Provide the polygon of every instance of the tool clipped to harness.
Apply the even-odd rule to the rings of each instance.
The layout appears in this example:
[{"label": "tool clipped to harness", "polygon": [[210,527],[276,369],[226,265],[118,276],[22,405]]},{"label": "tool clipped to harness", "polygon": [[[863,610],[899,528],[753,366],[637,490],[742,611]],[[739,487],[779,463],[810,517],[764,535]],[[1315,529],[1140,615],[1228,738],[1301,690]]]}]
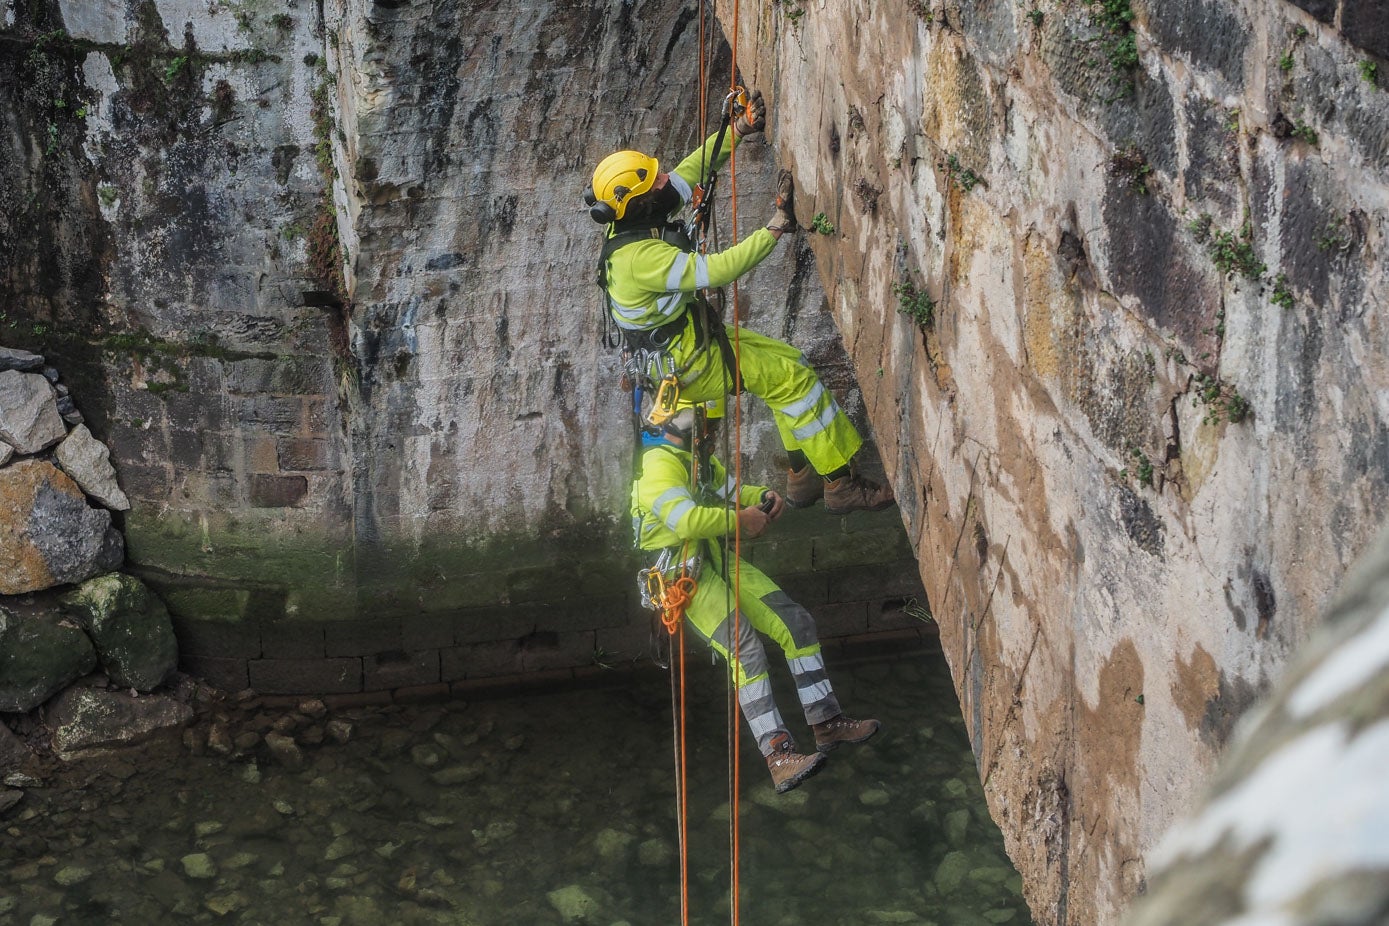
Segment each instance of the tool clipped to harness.
[{"label": "tool clipped to harness", "polygon": [[659,426],[670,420],[676,414],[680,388],[678,378],[673,374],[669,374],[661,380],[651,409],[648,415],[648,420],[654,425]]}]

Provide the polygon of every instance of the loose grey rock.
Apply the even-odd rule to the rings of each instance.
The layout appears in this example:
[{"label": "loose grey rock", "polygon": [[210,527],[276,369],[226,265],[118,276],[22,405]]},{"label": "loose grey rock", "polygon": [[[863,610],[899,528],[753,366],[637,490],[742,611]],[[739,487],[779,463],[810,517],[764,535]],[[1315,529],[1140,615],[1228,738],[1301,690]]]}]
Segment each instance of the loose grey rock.
[{"label": "loose grey rock", "polygon": [[276,733],[267,733],[264,740],[273,758],[279,763],[291,769],[301,769],[304,764],[304,757],[297,744],[292,737]]},{"label": "loose grey rock", "polygon": [[88,581],[63,599],[64,605],[91,638],[103,669],[117,686],[149,691],[163,683],[177,668],[178,650],[169,613],[163,602],[138,579],[127,574],[108,574]]},{"label": "loose grey rock", "polygon": [[58,870],[54,876],[54,882],[61,886],[67,887],[82,883],[91,878],[92,870],[79,866],[66,866]]},{"label": "loose grey rock", "polygon": [[581,886],[574,884],[549,892],[547,898],[553,908],[557,911],[564,922],[585,922],[599,914],[601,907],[600,903]]},{"label": "loose grey rock", "polygon": [[970,863],[967,855],[963,851],[950,851],[938,866],[934,878],[936,886],[943,895],[948,895],[957,890],[969,871]]},{"label": "loose grey rock", "polygon": [[181,864],[187,877],[199,880],[211,879],[217,875],[217,866],[211,857],[205,853],[196,853],[185,856],[181,859]]},{"label": "loose grey rock", "polygon": [[70,759],[102,749],[135,743],[159,731],[181,727],[191,721],[194,712],[190,706],[168,697],[153,695],[135,697],[119,692],[72,688],[57,696],[45,711],[46,721],[53,730],[52,746],[61,759]]},{"label": "loose grey rock", "polygon": [[351,738],[354,730],[353,725],[349,722],[337,719],[328,722],[325,726],[325,731],[329,737],[341,744],[347,743]]},{"label": "loose grey rock", "polygon": [[665,865],[674,855],[674,851],[668,841],[657,837],[642,842],[638,847],[638,860],[643,866],[656,867]]},{"label": "loose grey rock", "polygon": [[12,371],[31,372],[39,370],[44,366],[45,358],[41,355],[17,349],[0,347],[0,371]]},{"label": "loose grey rock", "polygon": [[18,790],[0,789],[0,815],[17,805],[24,798],[24,791]]},{"label": "loose grey rock", "polygon": [[59,463],[87,494],[108,508],[120,511],[128,510],[130,506],[129,500],[117,483],[116,474],[110,460],[109,451],[105,444],[95,438],[84,424],[79,424],[58,444],[55,455]]},{"label": "loose grey rock", "polygon": [[22,454],[35,454],[63,439],[68,432],[57,407],[52,388],[48,381],[41,375],[13,370],[0,371],[0,439]]},{"label": "loose grey rock", "polygon": [[83,492],[72,479],[51,463],[37,459],[22,459],[0,469],[0,549],[0,595],[18,595],[62,584],[79,582],[120,565],[124,554],[123,537],[112,527],[110,511],[90,507]]},{"label": "loose grey rock", "polygon": [[4,723],[0,721],[0,775],[19,768],[33,757],[33,753],[24,741],[9,729]]},{"label": "loose grey rock", "polygon": [[314,719],[322,719],[327,713],[327,708],[323,701],[316,699],[310,699],[298,704],[298,712]]},{"label": "loose grey rock", "polygon": [[80,629],[59,619],[55,613],[20,614],[0,604],[0,711],[22,713],[33,709],[95,667],[97,657],[90,640]]},{"label": "loose grey rock", "polygon": [[0,466],[4,466],[15,453],[14,448],[7,444],[0,441]]},{"label": "loose grey rock", "polygon": [[208,750],[223,756],[231,754],[234,748],[226,723],[214,722],[208,727],[207,744]]}]

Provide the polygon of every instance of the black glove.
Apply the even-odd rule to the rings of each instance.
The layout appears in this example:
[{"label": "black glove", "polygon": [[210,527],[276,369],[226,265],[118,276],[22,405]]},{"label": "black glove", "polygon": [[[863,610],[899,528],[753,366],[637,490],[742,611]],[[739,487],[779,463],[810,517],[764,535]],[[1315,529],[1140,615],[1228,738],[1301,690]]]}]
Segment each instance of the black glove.
[{"label": "black glove", "polygon": [[792,173],[788,170],[783,170],[779,173],[777,198],[774,203],[776,210],[766,227],[771,231],[792,232],[796,230],[797,224],[794,212],[794,183]]},{"label": "black glove", "polygon": [[741,138],[749,134],[762,131],[765,127],[766,107],[761,90],[755,90],[749,96],[747,105],[744,111],[736,120],[733,127],[736,134]]}]

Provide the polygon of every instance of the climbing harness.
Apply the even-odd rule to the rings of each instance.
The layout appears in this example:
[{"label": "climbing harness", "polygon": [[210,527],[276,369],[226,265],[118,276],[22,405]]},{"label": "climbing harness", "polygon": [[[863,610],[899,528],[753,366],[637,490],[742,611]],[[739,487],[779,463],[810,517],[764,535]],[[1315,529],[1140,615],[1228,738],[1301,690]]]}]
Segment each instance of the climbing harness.
[{"label": "climbing harness", "polygon": [[638,585],[643,607],[660,612],[663,624],[669,635],[674,635],[687,607],[692,601],[697,590],[696,580],[703,563],[703,557],[699,552],[677,563],[672,562],[676,555],[676,548],[669,547],[662,550],[654,564],[638,572]]}]

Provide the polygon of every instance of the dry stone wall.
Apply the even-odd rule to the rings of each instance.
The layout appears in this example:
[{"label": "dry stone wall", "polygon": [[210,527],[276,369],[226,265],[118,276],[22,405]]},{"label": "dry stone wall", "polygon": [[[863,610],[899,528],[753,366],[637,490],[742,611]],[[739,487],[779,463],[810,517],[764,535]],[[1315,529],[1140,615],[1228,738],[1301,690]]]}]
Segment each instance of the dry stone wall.
[{"label": "dry stone wall", "polygon": [[[798,214],[809,235],[939,621],[987,791],[1040,923],[1110,924],[1145,884],[1147,852],[1202,782],[1238,718],[1303,641],[1345,569],[1383,521],[1389,496],[1389,337],[1386,332],[1389,130],[1384,17],[1373,4],[1231,0],[1114,3],[844,2],[741,4],[739,66],[770,95],[772,144],[799,180]],[[719,4],[728,33],[735,4]]]}]

